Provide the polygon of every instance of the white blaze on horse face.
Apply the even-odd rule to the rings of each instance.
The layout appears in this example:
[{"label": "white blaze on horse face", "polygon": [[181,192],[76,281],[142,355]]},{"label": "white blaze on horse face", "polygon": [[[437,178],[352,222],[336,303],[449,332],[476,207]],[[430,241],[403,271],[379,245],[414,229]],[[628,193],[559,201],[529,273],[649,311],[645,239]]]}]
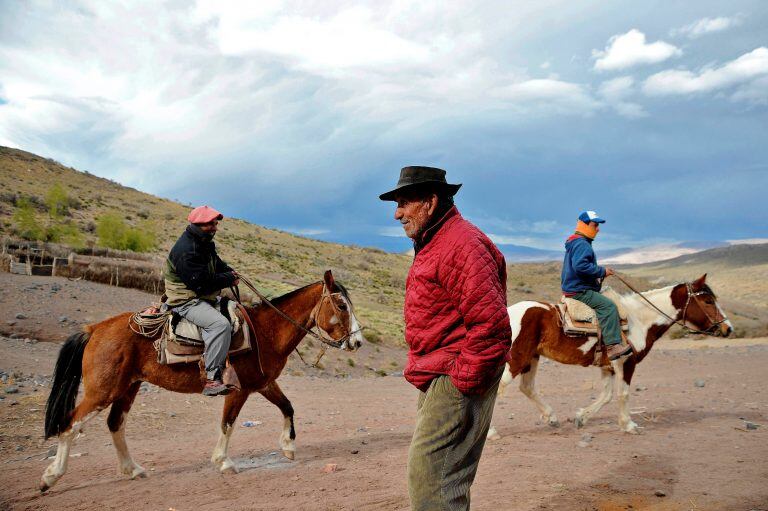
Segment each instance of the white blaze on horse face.
[{"label": "white blaze on horse face", "polygon": [[349,348],[353,350],[361,346],[364,339],[352,305],[346,296],[342,295],[342,298],[346,305],[349,313],[349,330],[352,334],[348,342]]},{"label": "white blaze on horse face", "polygon": [[720,306],[719,303],[715,302],[715,304],[719,313],[721,317],[725,320],[724,323],[725,324],[733,331],[733,326],[732,324],[725,314],[725,313]]},{"label": "white blaze on horse face", "polygon": [[537,307],[549,310],[549,306],[535,301],[523,301],[514,304],[507,308],[512,332],[512,342],[514,343],[522,328],[522,320],[524,315],[529,309]]}]

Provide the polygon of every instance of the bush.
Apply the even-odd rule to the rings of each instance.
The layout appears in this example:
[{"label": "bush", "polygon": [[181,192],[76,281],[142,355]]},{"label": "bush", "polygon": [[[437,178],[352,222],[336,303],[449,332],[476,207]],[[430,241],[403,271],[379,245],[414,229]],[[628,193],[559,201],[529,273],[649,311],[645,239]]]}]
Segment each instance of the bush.
[{"label": "bush", "polygon": [[70,202],[69,198],[63,187],[59,184],[56,184],[50,188],[46,196],[45,201],[50,217],[55,220],[67,215]]},{"label": "bush", "polygon": [[17,200],[17,208],[13,216],[13,218],[16,228],[16,234],[20,237],[27,240],[43,240],[45,237],[45,231],[38,221],[35,214],[35,209],[31,202],[26,198],[22,198]]},{"label": "bush", "polygon": [[81,248],[84,244],[83,236],[77,226],[70,222],[61,222],[51,224],[45,231],[45,238],[47,242],[64,243],[77,248]]},{"label": "bush", "polygon": [[150,224],[145,222],[138,228],[129,227],[122,218],[117,213],[108,213],[98,218],[96,228],[96,232],[99,240],[99,244],[105,247],[121,250],[128,250],[136,252],[148,252],[155,248],[156,244],[156,236],[154,230]]}]

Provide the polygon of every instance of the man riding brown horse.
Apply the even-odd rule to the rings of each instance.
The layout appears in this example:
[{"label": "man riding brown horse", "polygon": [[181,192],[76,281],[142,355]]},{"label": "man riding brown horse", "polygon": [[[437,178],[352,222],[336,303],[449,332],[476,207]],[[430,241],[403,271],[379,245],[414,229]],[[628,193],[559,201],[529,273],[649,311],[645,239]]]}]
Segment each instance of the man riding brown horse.
[{"label": "man riding brown horse", "polygon": [[172,248],[166,260],[164,275],[165,282],[166,306],[200,328],[205,348],[204,359],[207,380],[202,392],[206,396],[225,395],[231,390],[221,381],[232,334],[230,321],[215,308],[220,290],[239,284],[238,274],[218,256],[213,240],[223,215],[209,206],[201,206],[192,210],[188,217],[190,223]]}]

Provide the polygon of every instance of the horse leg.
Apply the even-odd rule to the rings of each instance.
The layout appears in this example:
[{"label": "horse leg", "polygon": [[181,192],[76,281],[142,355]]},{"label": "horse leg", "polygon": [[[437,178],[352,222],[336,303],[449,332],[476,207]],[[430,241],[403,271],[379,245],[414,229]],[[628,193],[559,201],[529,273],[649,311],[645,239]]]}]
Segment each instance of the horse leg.
[{"label": "horse leg", "polygon": [[125,419],[140,388],[141,382],[137,381],[130,386],[125,394],[113,402],[107,420],[107,424],[112,436],[113,443],[117,452],[120,473],[127,475],[132,479],[145,478],[146,474],[145,470],[139,465],[135,463],[129,453],[125,438]]},{"label": "horse leg", "polygon": [[520,391],[530,399],[537,407],[541,414],[541,418],[546,421],[550,427],[559,427],[560,423],[550,405],[543,401],[535,389],[535,379],[538,367],[539,360],[539,356],[535,356],[531,361],[529,367],[521,374],[521,378],[519,386]]},{"label": "horse leg", "polygon": [[106,407],[106,405],[101,405],[98,401],[91,399],[87,393],[82,402],[74,409],[70,423],[70,427],[65,431],[58,435],[58,446],[56,455],[54,460],[46,469],[41,479],[40,486],[40,490],[44,492],[53,486],[66,472],[70,450],[74,439],[74,435],[81,432],[84,425]]},{"label": "horse leg", "polygon": [[237,473],[238,469],[228,455],[229,442],[238,416],[250,393],[241,390],[232,392],[226,396],[223,411],[219,437],[216,445],[212,454],[211,461],[222,473],[229,472]]},{"label": "horse leg", "polygon": [[[498,401],[504,393],[505,389],[508,385],[512,383],[513,377],[508,364],[505,364],[503,374],[499,383],[497,394],[497,405]],[[497,440],[501,438],[500,434],[498,432],[495,427],[496,426],[491,425],[486,436],[487,440]]]},{"label": "horse leg", "polygon": [[264,397],[279,408],[283,414],[284,418],[284,426],[280,436],[279,441],[283,453],[288,459],[295,460],[295,439],[296,437],[294,423],[294,411],[290,401],[283,393],[276,381],[272,381],[264,390],[259,391]]},{"label": "horse leg", "polygon": [[601,368],[601,377],[603,385],[602,391],[597,400],[586,408],[581,408],[576,412],[575,423],[578,429],[584,427],[591,416],[596,413],[606,404],[611,401],[613,392],[613,371],[609,368]]},{"label": "horse leg", "polygon": [[621,429],[626,433],[635,434],[639,433],[638,425],[632,420],[629,409],[630,384],[636,365],[635,360],[631,358],[620,364],[616,364],[620,369],[616,371],[617,396],[619,404],[619,424]]}]

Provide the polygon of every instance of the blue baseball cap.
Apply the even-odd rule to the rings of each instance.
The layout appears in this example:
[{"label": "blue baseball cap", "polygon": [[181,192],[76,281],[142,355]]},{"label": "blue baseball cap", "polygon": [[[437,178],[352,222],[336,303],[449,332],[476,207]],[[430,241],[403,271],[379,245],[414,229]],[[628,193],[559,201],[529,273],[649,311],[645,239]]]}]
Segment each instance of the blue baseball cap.
[{"label": "blue baseball cap", "polygon": [[604,219],[598,216],[598,214],[594,211],[589,210],[581,213],[578,218],[585,223],[594,222],[599,224],[601,223],[605,223]]}]

